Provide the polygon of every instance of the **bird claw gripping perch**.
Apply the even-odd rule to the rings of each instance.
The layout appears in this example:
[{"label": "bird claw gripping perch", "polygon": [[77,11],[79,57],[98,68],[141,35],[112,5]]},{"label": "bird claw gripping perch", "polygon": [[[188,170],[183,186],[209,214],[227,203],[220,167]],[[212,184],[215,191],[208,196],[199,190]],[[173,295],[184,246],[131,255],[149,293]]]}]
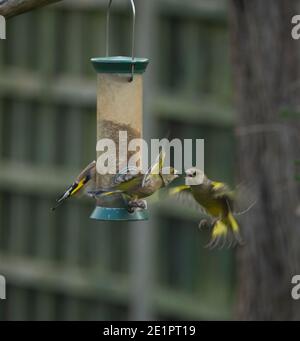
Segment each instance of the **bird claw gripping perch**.
[{"label": "bird claw gripping perch", "polygon": [[133,213],[135,210],[136,209],[140,209],[144,210],[147,209],[147,202],[144,200],[132,200],[128,202],[128,211],[129,213]]}]

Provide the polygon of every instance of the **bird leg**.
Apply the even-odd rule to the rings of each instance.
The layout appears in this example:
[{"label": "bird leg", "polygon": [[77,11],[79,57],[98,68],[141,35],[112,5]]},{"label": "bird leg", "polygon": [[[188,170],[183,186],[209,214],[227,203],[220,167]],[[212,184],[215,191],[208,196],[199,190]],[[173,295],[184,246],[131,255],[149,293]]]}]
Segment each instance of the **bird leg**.
[{"label": "bird leg", "polygon": [[217,219],[208,218],[205,218],[201,219],[198,225],[199,230],[203,230],[205,228],[209,228],[211,229],[214,225],[216,223]]},{"label": "bird leg", "polygon": [[204,218],[205,219],[201,219],[198,225],[199,230],[202,230],[208,226],[208,220]]}]

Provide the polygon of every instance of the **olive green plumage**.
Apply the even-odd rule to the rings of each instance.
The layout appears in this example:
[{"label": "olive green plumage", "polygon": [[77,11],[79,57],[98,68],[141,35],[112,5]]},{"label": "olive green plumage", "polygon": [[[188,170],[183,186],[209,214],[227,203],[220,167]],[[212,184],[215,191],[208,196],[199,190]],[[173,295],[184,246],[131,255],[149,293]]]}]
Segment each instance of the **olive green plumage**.
[{"label": "olive green plumage", "polygon": [[[223,239],[223,246],[229,240],[230,244],[242,242],[239,226],[233,214],[233,208],[235,199],[234,197],[234,193],[225,183],[213,181],[207,178],[207,177],[200,169],[192,168],[185,171],[186,175],[186,185],[176,187],[171,190],[169,194],[176,194],[184,191],[191,193],[194,199],[212,219],[211,225],[212,227],[212,233],[211,240],[208,246],[212,247],[218,245]],[[198,225],[201,226],[203,221]]]},{"label": "olive green plumage", "polygon": [[163,167],[165,156],[164,152],[159,154],[159,159],[146,174],[136,173],[136,169],[127,168],[115,176],[112,186],[108,188],[100,188],[90,192],[90,194],[98,198],[103,198],[115,195],[121,195],[126,203],[129,211],[131,211],[136,208],[146,209],[147,205],[146,201],[142,200],[152,195],[162,188],[167,186],[178,177],[177,171],[171,167]]}]

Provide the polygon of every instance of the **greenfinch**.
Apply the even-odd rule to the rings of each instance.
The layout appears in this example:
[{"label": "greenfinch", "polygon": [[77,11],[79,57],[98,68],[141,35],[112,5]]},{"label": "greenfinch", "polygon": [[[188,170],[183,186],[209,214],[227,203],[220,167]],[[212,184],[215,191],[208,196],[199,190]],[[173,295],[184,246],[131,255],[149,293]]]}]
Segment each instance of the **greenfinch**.
[{"label": "greenfinch", "polygon": [[[234,193],[225,183],[213,181],[207,178],[207,177],[201,169],[191,168],[185,171],[185,185],[178,186],[171,189],[169,193],[172,195],[182,192],[187,192],[191,194],[194,199],[211,219],[211,240],[208,245],[208,247],[214,247],[218,245],[223,241],[223,247],[228,239],[229,241],[229,246],[237,243],[242,244],[239,225],[234,216],[233,209],[235,198]],[[206,219],[199,222],[199,227],[202,227],[203,223],[207,223]]]},{"label": "greenfinch", "polygon": [[147,202],[143,199],[152,195],[160,189],[166,187],[174,180],[179,177],[178,173],[173,167],[163,167],[165,157],[164,153],[160,153],[158,161],[150,168],[146,174],[137,173],[135,168],[126,168],[114,177],[111,188],[101,188],[88,192],[93,196],[97,198],[102,198],[115,195],[121,195],[127,206],[129,212],[133,212],[135,208],[146,209],[147,207]]}]

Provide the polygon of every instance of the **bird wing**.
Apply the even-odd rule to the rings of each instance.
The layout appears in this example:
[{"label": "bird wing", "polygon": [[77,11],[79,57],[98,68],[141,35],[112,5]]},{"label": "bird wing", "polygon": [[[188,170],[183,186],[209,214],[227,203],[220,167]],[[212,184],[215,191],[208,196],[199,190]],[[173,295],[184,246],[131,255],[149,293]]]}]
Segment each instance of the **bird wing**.
[{"label": "bird wing", "polygon": [[140,186],[141,180],[141,176],[142,176],[137,167],[126,167],[119,172],[119,173],[115,175],[112,181],[112,186],[105,188],[99,188],[92,190],[88,192],[90,196],[104,197],[123,193],[129,190],[133,189],[138,186]]},{"label": "bird wing", "polygon": [[59,197],[56,201],[56,206],[52,208],[54,210],[59,206],[68,198],[76,194],[77,193],[91,180],[95,181],[96,167],[96,161],[92,161],[88,166],[83,169],[71,186],[70,185],[64,193],[64,194]]},{"label": "bird wing", "polygon": [[234,190],[232,190],[225,184],[221,182],[212,182],[212,189],[214,193],[214,197],[217,198],[225,199],[230,210],[234,215],[241,215],[247,213],[257,203],[257,199],[253,192],[253,185],[249,184],[240,184],[236,186]]},{"label": "bird wing", "polygon": [[119,173],[114,176],[113,181],[113,185],[118,185],[125,182],[130,180],[135,177],[138,173],[139,175],[139,171],[137,167],[133,167],[133,166],[131,167],[126,167],[122,169]]},{"label": "bird wing", "polygon": [[226,184],[222,182],[212,181],[211,184],[212,184],[212,188],[213,194],[215,198],[224,199],[227,201],[227,205],[228,204],[230,209],[233,210],[233,205],[235,197],[234,191],[231,190]]},{"label": "bird wing", "polygon": [[182,205],[188,209],[192,209],[193,210],[201,213],[202,214],[206,214],[206,212],[204,208],[195,200],[192,194],[191,187],[187,185],[180,185],[178,186],[172,187],[172,188],[168,190],[168,195],[171,196],[175,196],[176,200]]},{"label": "bird wing", "polygon": [[71,187],[73,186],[72,190],[70,192],[70,196],[71,196],[79,192],[83,187],[86,188],[88,183],[91,182],[90,187],[94,187],[96,180],[96,161],[94,160],[86,167],[85,167],[77,177],[75,181]]},{"label": "bird wing", "polygon": [[221,182],[212,181],[211,183],[212,185],[212,189],[215,195],[221,197],[225,196],[229,196],[233,198],[234,194],[230,189],[225,183]]},{"label": "bird wing", "polygon": [[150,174],[160,174],[162,170],[165,160],[166,155],[164,151],[162,150],[161,150],[154,165],[151,167]]},{"label": "bird wing", "polygon": [[143,179],[143,181],[142,186],[145,187],[149,181],[150,176],[154,174],[160,174],[162,170],[165,160],[166,155],[164,151],[162,149],[158,156],[155,163],[149,168]]},{"label": "bird wing", "polygon": [[76,180],[76,182],[80,182],[83,178],[89,177],[89,178],[91,177],[91,173],[95,174],[96,172],[96,161],[94,160],[86,167],[85,167],[77,177]]},{"label": "bird wing", "polygon": [[180,185],[172,188],[168,191],[169,195],[174,195],[184,192],[189,192],[191,191],[191,187],[187,185]]}]

